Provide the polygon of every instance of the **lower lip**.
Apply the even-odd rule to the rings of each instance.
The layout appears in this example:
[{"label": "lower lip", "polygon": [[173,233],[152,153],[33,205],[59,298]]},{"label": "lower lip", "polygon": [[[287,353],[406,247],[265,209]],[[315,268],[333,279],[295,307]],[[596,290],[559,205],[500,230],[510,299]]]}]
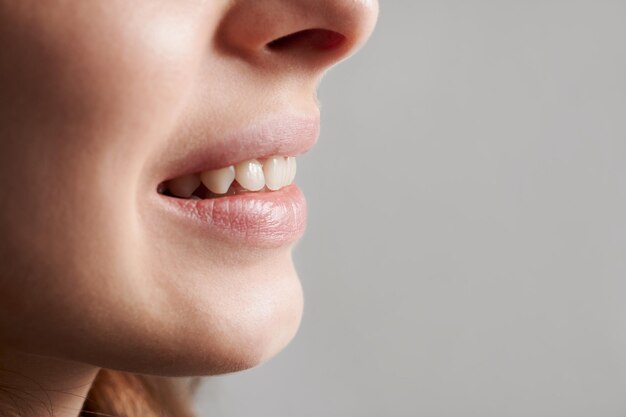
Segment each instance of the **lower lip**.
[{"label": "lower lip", "polygon": [[178,221],[207,236],[232,243],[258,247],[280,247],[294,242],[303,235],[306,225],[306,203],[302,192],[296,185],[292,184],[277,191],[248,193],[211,199],[196,200],[175,198],[159,195],[161,201],[167,211],[177,217]]}]

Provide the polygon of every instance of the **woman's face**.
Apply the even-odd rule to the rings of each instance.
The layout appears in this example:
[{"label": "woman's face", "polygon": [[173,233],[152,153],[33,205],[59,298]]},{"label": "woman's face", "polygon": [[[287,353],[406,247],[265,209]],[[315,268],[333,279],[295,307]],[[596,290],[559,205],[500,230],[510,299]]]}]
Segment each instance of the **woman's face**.
[{"label": "woman's face", "polygon": [[[301,289],[291,259],[291,247],[304,231],[305,209],[301,193],[289,180],[286,158],[306,151],[317,138],[319,120],[315,89],[324,71],[362,45],[374,26],[378,4],[369,0],[47,0],[0,0],[0,256],[3,266],[0,278],[0,341],[12,349],[130,371],[171,375],[211,374],[254,366],[282,348],[295,335],[302,309]],[[237,177],[225,194],[218,189],[228,186],[233,171]],[[243,162],[258,159],[260,164]]]}]

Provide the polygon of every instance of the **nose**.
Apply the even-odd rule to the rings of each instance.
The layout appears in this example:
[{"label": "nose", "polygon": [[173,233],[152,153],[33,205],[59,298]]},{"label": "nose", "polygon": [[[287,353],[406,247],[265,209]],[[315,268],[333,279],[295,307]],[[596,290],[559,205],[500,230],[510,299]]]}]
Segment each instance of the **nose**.
[{"label": "nose", "polygon": [[251,63],[269,68],[274,71],[289,70],[296,68],[314,72],[322,72],[330,66],[351,54],[366,41],[374,28],[378,13],[378,0],[240,0],[232,3],[218,27],[215,39],[217,48],[227,54],[235,55]]}]

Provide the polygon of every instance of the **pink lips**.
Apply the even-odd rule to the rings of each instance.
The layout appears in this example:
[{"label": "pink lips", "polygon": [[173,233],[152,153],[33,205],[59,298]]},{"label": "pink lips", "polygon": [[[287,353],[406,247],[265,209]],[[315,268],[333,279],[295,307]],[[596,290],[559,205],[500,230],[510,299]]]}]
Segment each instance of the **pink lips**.
[{"label": "pink lips", "polygon": [[[180,227],[190,228],[190,233],[200,233],[208,237],[248,246],[261,247],[279,247],[293,242],[303,235],[306,224],[306,204],[302,191],[293,184],[277,191],[267,192],[254,192],[203,200],[182,199],[159,195],[158,201],[168,217],[173,217]],[[166,179],[174,178],[181,175],[219,168],[246,160],[274,155],[294,156],[304,153],[314,145],[319,133],[319,117],[307,117],[291,115],[266,119],[218,141],[207,141],[205,148],[192,150],[184,157],[171,162]]]},{"label": "pink lips", "polygon": [[168,211],[175,215],[182,215],[188,222],[190,226],[203,231],[215,238],[258,247],[278,247],[295,241],[304,233],[306,222],[306,202],[300,189],[293,184],[277,191],[271,192],[250,193],[205,200],[193,200],[164,197],[168,204]]}]

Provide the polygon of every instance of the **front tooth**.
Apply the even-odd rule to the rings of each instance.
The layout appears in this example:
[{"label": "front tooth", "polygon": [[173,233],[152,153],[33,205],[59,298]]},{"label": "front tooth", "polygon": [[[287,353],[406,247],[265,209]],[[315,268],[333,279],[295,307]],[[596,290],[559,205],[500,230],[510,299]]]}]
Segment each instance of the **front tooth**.
[{"label": "front tooth", "polygon": [[288,157],[286,158],[287,168],[287,172],[286,185],[293,183],[293,182],[295,178],[297,169],[296,162],[296,158],[294,157]]},{"label": "front tooth", "polygon": [[263,165],[258,160],[255,159],[246,161],[235,166],[235,177],[237,181],[241,186],[250,191],[259,191],[265,187],[265,180],[263,170]]},{"label": "front tooth", "polygon": [[264,162],[263,166],[263,170],[267,187],[271,190],[277,190],[281,188],[286,185],[285,180],[287,173],[287,165],[286,161],[284,157],[278,157],[274,156],[269,158]]},{"label": "front tooth", "polygon": [[225,168],[203,172],[200,176],[203,184],[212,192],[216,194],[224,194],[227,192],[235,178],[235,166],[230,166]]},{"label": "front tooth", "polygon": [[190,174],[184,176],[173,179],[168,182],[168,188],[172,194],[178,197],[185,198],[189,198],[198,187],[200,185],[200,181],[199,177],[195,174]]}]

